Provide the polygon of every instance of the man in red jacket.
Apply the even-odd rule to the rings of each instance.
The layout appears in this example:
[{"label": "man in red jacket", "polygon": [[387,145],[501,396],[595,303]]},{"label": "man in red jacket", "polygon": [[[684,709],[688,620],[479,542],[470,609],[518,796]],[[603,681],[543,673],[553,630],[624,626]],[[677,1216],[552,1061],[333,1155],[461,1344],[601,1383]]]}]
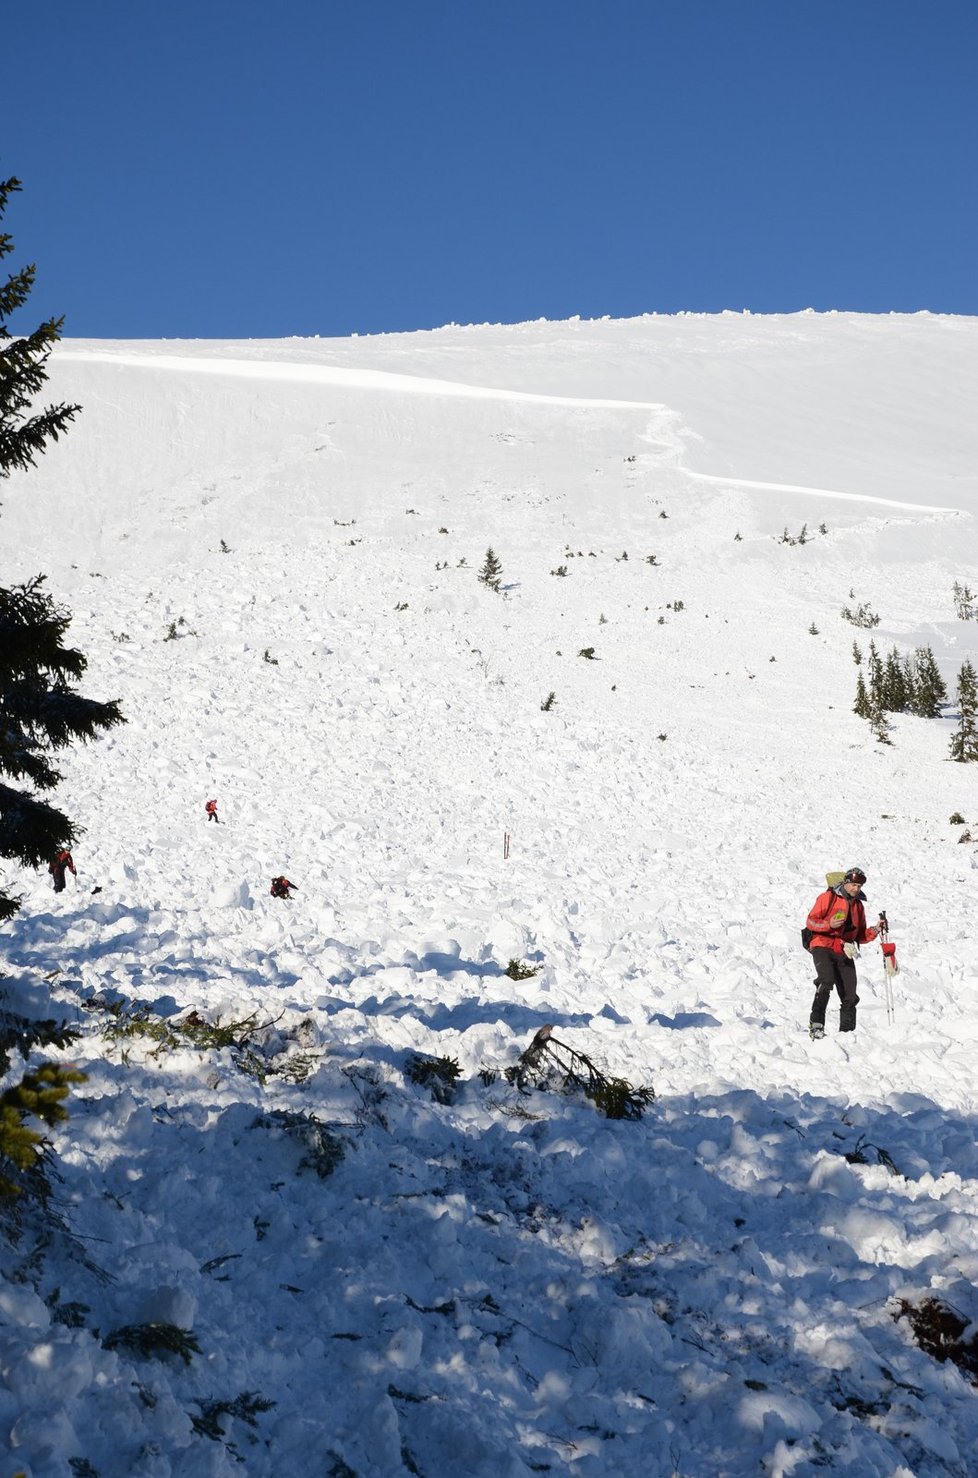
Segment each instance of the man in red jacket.
[{"label": "man in red jacket", "polygon": [[858,999],[855,959],[858,945],[877,939],[878,928],[867,927],[864,908],[865,896],[861,890],[867,876],[860,868],[851,868],[845,873],[842,881],[819,895],[808,916],[806,927],[812,931],[810,947],[817,975],[816,989],[810,1016],[810,1033],[813,1038],[823,1038],[826,1006],[833,987],[837,989],[841,999],[839,1032],[855,1031]]},{"label": "man in red jacket", "polygon": [[66,883],[66,871],[70,871],[72,875],[76,875],[76,871],[70,851],[65,848],[61,848],[49,864],[49,872],[54,880],[53,884],[55,892],[65,891]]}]

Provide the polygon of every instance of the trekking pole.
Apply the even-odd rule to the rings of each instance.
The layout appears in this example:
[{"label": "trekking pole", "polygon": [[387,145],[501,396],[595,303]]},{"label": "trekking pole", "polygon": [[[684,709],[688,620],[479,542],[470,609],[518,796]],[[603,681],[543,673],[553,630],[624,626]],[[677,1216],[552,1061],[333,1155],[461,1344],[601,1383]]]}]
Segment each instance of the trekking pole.
[{"label": "trekking pole", "polygon": [[[883,955],[885,994],[885,1000],[888,1024],[892,1025],[894,1021],[894,1003],[891,972],[888,966],[885,949]],[[881,940],[881,947],[885,944],[888,934],[888,921],[885,911],[881,911],[879,915],[879,929]]]}]

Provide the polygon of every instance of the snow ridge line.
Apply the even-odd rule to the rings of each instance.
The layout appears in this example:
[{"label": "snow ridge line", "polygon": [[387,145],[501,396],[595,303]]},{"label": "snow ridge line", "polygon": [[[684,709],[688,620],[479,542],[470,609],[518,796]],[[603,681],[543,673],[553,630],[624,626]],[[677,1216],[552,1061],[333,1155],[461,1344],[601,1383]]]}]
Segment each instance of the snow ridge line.
[{"label": "snow ridge line", "polygon": [[776,491],[795,492],[839,500],[856,501],[912,512],[921,512],[935,514],[960,514],[962,509],[932,505],[922,505],[868,495],[778,482],[768,482],[702,473],[683,468],[683,472],[690,478],[718,485]]},{"label": "snow ridge line", "polygon": [[201,358],[164,355],[154,356],[60,348],[58,358],[90,363],[104,363],[144,369],[159,369],[189,373],[214,374],[247,379],[266,379],[287,382],[302,382],[339,387],[404,393],[519,402],[570,408],[611,409],[663,412],[669,408],[659,403],[582,397],[570,397],[479,386],[432,378],[398,374],[393,372],[325,365],[306,365],[273,361]]},{"label": "snow ridge line", "polygon": [[[630,410],[663,414],[672,411],[665,403],[583,397],[569,397],[482,386],[369,369],[260,360],[248,360],[166,355],[146,355],[80,350],[59,345],[58,358],[90,363],[116,364],[134,368],[221,375],[245,379],[262,379],[387,392],[547,405],[571,409]],[[857,501],[905,511],[947,515],[962,513],[958,508],[910,503],[863,494],[777,482],[769,482],[696,472],[681,465],[679,470],[692,479],[718,485],[805,494],[843,501]]]}]

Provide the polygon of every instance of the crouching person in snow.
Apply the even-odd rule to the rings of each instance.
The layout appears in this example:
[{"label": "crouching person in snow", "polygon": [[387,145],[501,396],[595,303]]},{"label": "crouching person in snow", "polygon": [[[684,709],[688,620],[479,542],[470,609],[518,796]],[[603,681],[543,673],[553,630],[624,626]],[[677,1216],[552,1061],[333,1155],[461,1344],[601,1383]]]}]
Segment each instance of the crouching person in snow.
[{"label": "crouching person in snow", "polygon": [[810,948],[817,975],[816,988],[810,1015],[810,1033],[813,1038],[823,1038],[827,1002],[834,986],[841,996],[840,1032],[855,1031],[858,999],[855,958],[858,954],[858,945],[876,940],[878,928],[867,927],[864,908],[865,896],[861,890],[867,878],[862,869],[852,868],[845,873],[842,881],[819,895],[809,913],[806,926],[811,932]]},{"label": "crouching person in snow", "polygon": [[65,891],[66,883],[66,872],[70,871],[75,877],[76,871],[70,851],[63,847],[50,862],[48,870],[53,878],[54,891],[58,893]]},{"label": "crouching person in snow", "polygon": [[278,876],[272,879],[270,891],[272,897],[289,899],[291,895],[292,890],[298,891],[297,886],[284,876]]}]

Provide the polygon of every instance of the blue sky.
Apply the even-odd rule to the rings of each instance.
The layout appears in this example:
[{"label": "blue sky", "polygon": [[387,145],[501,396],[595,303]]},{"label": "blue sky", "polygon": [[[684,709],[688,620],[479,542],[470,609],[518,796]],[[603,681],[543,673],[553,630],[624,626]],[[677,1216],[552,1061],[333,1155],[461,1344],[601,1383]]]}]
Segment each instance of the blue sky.
[{"label": "blue sky", "polygon": [[44,0],[6,16],[0,127],[0,171],[24,181],[4,220],[18,247],[8,266],[35,260],[39,279],[25,317],[66,314],[65,334],[78,337],[248,337],[390,331],[472,322],[748,308],[757,312],[823,309],[978,312],[978,3],[974,0],[413,0],[95,0]]}]

